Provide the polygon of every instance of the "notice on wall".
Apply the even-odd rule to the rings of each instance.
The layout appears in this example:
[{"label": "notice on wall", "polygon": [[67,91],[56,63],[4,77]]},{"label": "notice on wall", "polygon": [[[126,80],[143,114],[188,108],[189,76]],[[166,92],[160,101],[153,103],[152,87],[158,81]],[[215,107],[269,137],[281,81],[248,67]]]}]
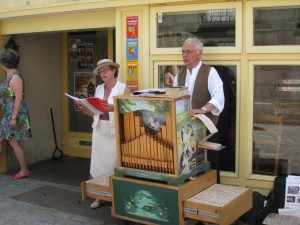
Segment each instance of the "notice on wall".
[{"label": "notice on wall", "polygon": [[93,97],[94,95],[96,84],[96,79],[95,75],[91,72],[75,72],[74,75],[74,96],[81,98]]},{"label": "notice on wall", "polygon": [[130,16],[128,17],[127,18],[127,38],[131,39],[132,38],[138,38],[138,16]]},{"label": "notice on wall", "polygon": [[300,210],[300,176],[295,176],[289,175],[286,179],[286,186],[285,205],[285,209],[292,209],[299,208]]},{"label": "notice on wall", "polygon": [[139,50],[138,41],[138,16],[130,16],[126,18],[127,33],[126,31],[126,62],[127,60],[126,66],[127,66],[126,70],[127,74],[126,78],[126,82],[132,92],[138,90],[138,48]]},{"label": "notice on wall", "polygon": [[126,48],[127,56],[127,60],[134,60],[138,59],[138,39],[136,38],[132,38],[134,39],[127,39],[126,45],[127,49]]},{"label": "notice on wall", "polygon": [[91,41],[85,41],[83,42],[77,43],[78,51],[78,69],[89,69],[93,68],[94,64],[94,43]]}]

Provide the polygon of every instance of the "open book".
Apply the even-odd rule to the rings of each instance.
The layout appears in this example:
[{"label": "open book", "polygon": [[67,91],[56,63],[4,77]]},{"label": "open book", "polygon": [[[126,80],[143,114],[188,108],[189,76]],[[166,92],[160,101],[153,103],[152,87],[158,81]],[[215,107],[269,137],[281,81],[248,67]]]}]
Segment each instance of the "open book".
[{"label": "open book", "polygon": [[207,149],[212,150],[221,150],[222,145],[218,143],[211,142],[205,141],[201,141],[198,143],[198,147]]},{"label": "open book", "polygon": [[215,125],[214,124],[206,115],[202,114],[197,114],[193,116],[201,120],[205,125],[210,133],[209,135],[208,135],[199,142],[198,145],[199,147],[204,148],[211,150],[220,150],[222,146],[221,144],[217,143],[215,143],[207,141],[210,137],[217,133],[218,131]]},{"label": "open book", "polygon": [[70,95],[66,93],[65,94],[65,95],[74,100],[79,102],[90,110],[95,115],[100,115],[100,114],[108,112],[104,107],[103,104],[107,104],[107,101],[97,97],[92,97],[80,99],[80,98]]}]

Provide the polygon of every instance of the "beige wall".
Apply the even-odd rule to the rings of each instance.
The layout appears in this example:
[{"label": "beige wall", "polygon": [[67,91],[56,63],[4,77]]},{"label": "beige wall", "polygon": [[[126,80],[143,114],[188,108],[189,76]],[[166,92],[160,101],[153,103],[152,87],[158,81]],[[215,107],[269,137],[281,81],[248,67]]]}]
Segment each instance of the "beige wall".
[{"label": "beige wall", "polygon": [[[45,34],[37,34],[21,35],[13,36],[20,48],[20,61],[19,68],[25,80],[26,101],[28,106],[30,115],[33,137],[31,140],[23,143],[24,148],[26,153],[26,157],[28,164],[41,160],[51,158],[55,148],[55,144],[51,119],[50,108],[51,106],[53,110],[57,141],[60,149],[62,149],[61,144],[62,131],[61,98],[61,52],[60,33],[49,33]],[[7,167],[10,168],[18,166],[14,154],[8,149],[8,154]]]},{"label": "beige wall", "polygon": [[[129,6],[129,7],[141,5],[156,4],[174,4],[174,2],[192,2],[189,0],[32,0],[28,1],[12,0],[0,0],[0,19],[14,18],[21,17],[30,17],[38,15],[47,15],[51,14],[76,12],[87,11],[97,11],[110,9],[114,9],[118,7]],[[213,1],[211,0],[200,0],[202,2]],[[227,1],[232,1],[230,0],[224,0]]]}]

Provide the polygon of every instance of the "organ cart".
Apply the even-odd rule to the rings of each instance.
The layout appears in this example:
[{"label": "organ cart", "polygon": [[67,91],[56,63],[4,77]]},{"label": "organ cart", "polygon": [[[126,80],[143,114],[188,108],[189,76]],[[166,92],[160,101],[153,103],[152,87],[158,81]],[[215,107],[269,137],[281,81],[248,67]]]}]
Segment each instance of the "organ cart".
[{"label": "organ cart", "polygon": [[115,124],[118,164],[114,172],[82,183],[82,192],[83,198],[92,197],[112,202],[112,216],[144,224],[179,225],[195,224],[195,221],[199,220],[217,223],[223,225],[228,225],[249,210],[252,206],[252,191],[247,188],[216,184],[216,171],[210,169],[210,164],[207,160],[206,155],[207,147],[217,151],[223,147],[216,144],[205,145],[208,134],[206,121],[198,119],[192,119],[190,115],[190,96],[172,97],[153,96],[149,97],[142,97],[121,95],[114,98],[115,116]]}]

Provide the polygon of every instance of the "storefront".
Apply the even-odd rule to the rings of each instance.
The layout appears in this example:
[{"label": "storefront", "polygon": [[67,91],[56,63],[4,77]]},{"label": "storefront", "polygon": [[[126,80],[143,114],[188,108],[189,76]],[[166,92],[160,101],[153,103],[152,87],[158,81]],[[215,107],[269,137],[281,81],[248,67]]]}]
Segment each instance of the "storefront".
[{"label": "storefront", "polygon": [[[91,122],[78,112],[72,103],[65,97],[64,93],[88,95],[90,90],[100,81],[91,74],[92,69],[100,58],[109,57],[120,63],[120,79],[128,84],[133,90],[165,86],[163,73],[169,65],[175,73],[183,63],[180,52],[182,41],[190,35],[196,35],[203,39],[204,45],[203,61],[207,64],[212,65],[218,70],[225,84],[227,102],[222,120],[218,127],[222,143],[227,147],[221,153],[221,183],[252,187],[266,193],[272,188],[274,175],[281,173],[300,173],[299,156],[300,110],[300,81],[299,77],[300,67],[300,0],[274,1],[263,0],[251,1],[223,1],[219,0],[193,1],[137,1],[65,1],[59,5],[40,1],[24,6],[11,1],[19,9],[12,13],[9,8],[1,7],[1,33],[3,46],[9,37],[13,37],[21,46],[20,53],[29,57],[33,54],[27,46],[34,45],[44,48],[47,44],[58,47],[55,59],[59,61],[53,64],[46,56],[33,58],[45,68],[55,68],[58,73],[54,76],[57,87],[54,100],[58,111],[58,137],[61,141],[65,154],[72,156],[89,157],[91,141]],[[36,153],[39,150],[32,150],[32,160],[45,157]],[[52,131],[50,126],[47,138],[43,132],[38,133],[47,142]],[[43,94],[48,99],[52,99],[52,88]],[[32,113],[38,117],[42,117],[37,106]],[[21,68],[27,71],[30,66],[23,63]],[[53,149],[50,141],[49,146],[48,154]],[[31,147],[40,145],[34,140]],[[53,47],[47,47],[49,51],[53,51]],[[27,90],[29,98],[33,95]],[[3,153],[0,160],[5,161]],[[39,46],[40,42],[44,42],[44,46]],[[43,126],[39,122],[36,127]]]}]

